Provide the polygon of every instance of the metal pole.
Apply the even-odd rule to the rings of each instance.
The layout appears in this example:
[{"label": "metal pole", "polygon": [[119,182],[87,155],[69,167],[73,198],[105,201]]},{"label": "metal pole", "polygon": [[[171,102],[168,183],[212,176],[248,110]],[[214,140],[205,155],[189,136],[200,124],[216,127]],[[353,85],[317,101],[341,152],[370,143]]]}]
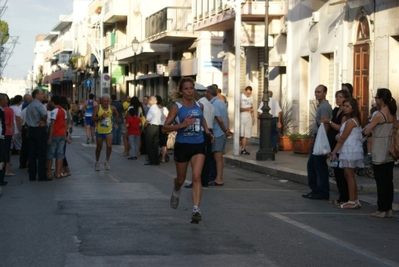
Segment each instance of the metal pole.
[{"label": "metal pole", "polygon": [[235,71],[234,94],[234,105],[235,103],[234,112],[234,126],[233,147],[233,155],[238,156],[239,154],[239,149],[240,113],[240,64],[241,44],[240,40],[241,34],[241,0],[235,0],[235,21],[234,28],[235,50]]},{"label": "metal pole", "polygon": [[268,113],[270,112],[268,92],[269,80],[269,58],[268,35],[268,24],[269,20],[268,11],[268,7],[269,1],[267,0],[265,2],[265,32],[264,38],[265,42],[264,60],[264,86],[262,102],[263,101],[262,113],[259,117],[260,121],[260,134],[259,149],[256,155],[256,160],[269,160],[267,159],[275,160],[275,155],[271,148],[271,127],[272,115]]},{"label": "metal pole", "polygon": [[137,88],[136,76],[137,74],[137,65],[136,52],[134,52],[134,95],[137,95],[137,90],[136,92]]}]

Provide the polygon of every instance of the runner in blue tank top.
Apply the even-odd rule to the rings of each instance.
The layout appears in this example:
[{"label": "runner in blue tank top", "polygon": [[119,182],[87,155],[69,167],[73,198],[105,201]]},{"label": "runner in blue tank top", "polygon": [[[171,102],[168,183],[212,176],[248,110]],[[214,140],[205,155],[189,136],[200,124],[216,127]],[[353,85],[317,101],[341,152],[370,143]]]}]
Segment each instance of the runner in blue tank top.
[{"label": "runner in blue tank top", "polygon": [[[176,95],[180,100],[174,104],[171,108],[162,130],[165,133],[175,131],[177,132],[174,150],[174,157],[176,168],[177,176],[174,180],[174,186],[170,202],[171,207],[176,210],[178,206],[181,188],[185,180],[188,166],[191,162],[192,170],[192,197],[193,203],[192,218],[192,223],[198,223],[202,219],[199,207],[200,205],[202,194],[201,173],[205,157],[205,148],[203,135],[203,131],[210,136],[213,142],[213,136],[209,130],[202,113],[203,105],[194,101],[195,90],[194,88],[195,82],[192,78],[181,78]],[[173,120],[176,120],[172,126]]]},{"label": "runner in blue tank top", "polygon": [[94,101],[94,94],[90,94],[88,100],[86,100],[84,105],[83,110],[85,113],[86,133],[87,139],[86,144],[90,144],[90,141],[93,145],[94,143],[94,130],[95,126],[91,119],[93,113],[94,107],[96,107],[98,105],[96,101]]}]

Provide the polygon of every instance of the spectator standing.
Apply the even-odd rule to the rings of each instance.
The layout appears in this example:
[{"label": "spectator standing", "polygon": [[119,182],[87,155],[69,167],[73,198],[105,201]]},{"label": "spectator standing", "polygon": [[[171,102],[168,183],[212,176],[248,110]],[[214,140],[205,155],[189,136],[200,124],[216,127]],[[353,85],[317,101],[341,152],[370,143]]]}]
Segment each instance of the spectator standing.
[{"label": "spectator standing", "polygon": [[161,117],[162,115],[160,110],[157,105],[157,100],[155,96],[151,96],[149,100],[150,108],[147,114],[146,119],[145,135],[145,139],[149,161],[143,165],[159,165],[159,127],[161,123]]},{"label": "spectator standing", "polygon": [[[322,123],[330,125],[330,129],[327,133],[328,141],[329,139],[330,148],[334,149],[337,143],[336,137],[340,130],[342,122],[346,120],[343,107],[343,101],[349,97],[349,91],[341,90],[336,92],[335,96],[336,102],[337,107],[332,111],[332,118],[322,117]],[[344,169],[338,166],[334,168],[334,175],[339,194],[339,198],[336,200],[332,200],[328,203],[339,206],[343,203],[348,202],[349,198],[348,185],[344,173]],[[337,157],[339,160],[339,153],[337,153]]]},{"label": "spectator standing", "polygon": [[29,94],[25,94],[24,97],[24,101],[22,105],[22,110],[26,108],[33,100],[31,95]]},{"label": "spectator standing", "polygon": [[22,96],[17,94],[14,98],[14,102],[12,106],[10,107],[13,109],[14,113],[14,131],[13,150],[17,153],[15,154],[20,154],[21,147],[22,141],[22,123],[21,114],[22,108],[21,110],[22,100]]},{"label": "spectator standing", "polygon": [[[202,196],[201,173],[205,157],[205,150],[203,132],[204,131],[213,138],[212,134],[209,131],[205,119],[203,118],[202,105],[194,101],[195,88],[194,90],[195,81],[191,78],[182,78],[173,98],[177,100],[171,108],[163,128],[163,133],[177,131],[176,140],[174,148],[174,157],[177,175],[174,180],[174,184],[170,204],[173,209],[177,209],[181,192],[181,187],[185,181],[188,165],[191,164],[192,170],[192,180],[193,184],[192,191],[192,199],[193,207],[191,221],[197,223],[203,219],[199,208]],[[173,120],[177,121],[171,126]]]},{"label": "spectator standing", "polygon": [[149,99],[151,97],[147,96],[144,96],[142,103],[142,104],[145,114],[147,114],[150,108]]},{"label": "spectator standing", "polygon": [[393,125],[397,125],[398,123],[396,115],[397,109],[396,100],[393,98],[390,90],[385,88],[381,88],[377,90],[375,98],[377,110],[378,110],[372,118],[370,123],[365,128],[363,132],[366,135],[372,134],[372,148],[371,148],[374,177],[376,182],[378,199],[377,200],[378,210],[370,215],[379,218],[392,217],[392,204],[394,197],[393,172],[394,160],[389,151],[391,140],[391,136]]},{"label": "spectator standing", "polygon": [[35,89],[32,93],[33,100],[26,109],[26,123],[29,128],[28,130],[29,150],[28,163],[29,161],[29,181],[36,181],[36,174],[38,181],[52,181],[46,177],[46,154],[47,140],[46,126],[47,116],[47,112],[42,102],[44,95],[43,91],[39,89]]},{"label": "spectator standing", "polygon": [[232,135],[228,127],[228,118],[226,105],[217,97],[217,93],[216,88],[212,86],[207,86],[206,97],[214,107],[214,111],[213,132],[214,140],[212,144],[212,151],[214,158],[216,162],[216,179],[208,185],[219,186],[224,186],[223,175],[223,170],[224,166],[223,155],[227,138],[227,137]]},{"label": "spectator standing", "polygon": [[114,126],[112,132],[113,134],[113,140],[112,144],[115,145],[121,145],[121,133],[124,115],[124,109],[122,104],[120,101],[116,101],[116,95],[112,94],[114,95],[111,95],[111,106],[114,106],[118,114],[118,120],[117,124],[118,126],[115,130]]},{"label": "spectator standing", "polygon": [[5,124],[6,128],[5,135],[4,141],[5,139],[5,147],[4,145],[5,153],[5,157],[6,171],[5,176],[7,177],[11,176],[15,176],[15,174],[10,172],[10,167],[11,149],[11,145],[13,141],[14,125],[14,113],[13,109],[9,107],[9,98],[7,94],[2,94],[2,96],[0,104],[4,111],[5,117]]},{"label": "spectator standing", "polygon": [[96,172],[101,170],[99,160],[104,140],[106,143],[106,159],[104,165],[105,170],[110,170],[109,162],[112,150],[112,142],[113,138],[112,131],[112,127],[118,127],[118,114],[115,108],[109,104],[110,102],[110,96],[107,94],[103,94],[101,98],[100,104],[94,107],[91,119],[93,123],[96,123],[96,130],[97,128],[96,137],[96,148],[95,155],[96,159],[95,168]]},{"label": "spectator standing", "polygon": [[130,145],[130,151],[129,155],[128,160],[137,160],[138,158],[138,145],[139,145],[141,121],[137,113],[137,109],[136,109],[132,107],[128,111],[130,116],[126,119],[126,125],[128,138]]},{"label": "spectator standing", "polygon": [[[279,104],[276,100],[272,98],[273,96],[273,92],[269,90],[268,92],[269,100],[270,114],[272,115],[271,126],[271,147],[276,154],[278,151],[278,132],[280,128],[281,130],[281,123],[282,111]],[[259,117],[263,112],[262,110],[263,106],[263,102],[262,100],[257,111]]]},{"label": "spectator standing", "polygon": [[[5,150],[5,143],[4,141],[6,128],[5,121],[5,116],[3,108],[2,108],[0,104],[0,186],[4,186],[8,184],[8,182],[4,181],[5,177],[5,163],[6,159]],[[2,101],[2,100],[5,96],[4,94],[0,94],[0,101]]]},{"label": "spectator standing", "polygon": [[352,98],[348,98],[343,101],[343,111],[345,115],[345,122],[342,123],[339,134],[336,137],[337,142],[335,147],[331,153],[332,157],[332,161],[338,159],[337,154],[339,152],[339,167],[344,169],[344,173],[348,186],[349,200],[346,202],[339,205],[343,209],[356,209],[361,207],[360,203],[358,199],[356,178],[355,177],[355,167],[364,168],[363,157],[362,130],[360,123],[360,114],[358,104],[356,100]]},{"label": "spectator standing", "polygon": [[[317,199],[319,200],[324,199],[329,200],[329,178],[327,160],[327,155],[314,155],[312,153],[314,144],[313,144],[307,164],[308,180],[308,184],[311,190],[311,192],[307,194],[303,194],[302,197],[312,199]],[[323,85],[318,85],[315,89],[315,97],[318,102],[318,106],[316,112],[316,116],[313,130],[313,134],[316,140],[316,136],[322,117],[332,117],[332,110],[331,106],[326,98],[327,91],[327,87]],[[322,126],[326,128],[327,133],[330,125],[327,124]]]},{"label": "spectator standing", "polygon": [[85,114],[86,134],[87,139],[86,144],[90,144],[90,143],[94,144],[94,132],[95,126],[93,121],[92,120],[92,115],[94,110],[98,105],[98,104],[94,99],[94,94],[89,94],[89,99],[85,101],[85,102],[82,109]]},{"label": "spectator standing", "polygon": [[54,156],[56,159],[54,178],[62,178],[62,169],[64,157],[64,149],[66,137],[67,121],[67,114],[65,110],[61,106],[61,98],[58,96],[53,96],[51,101],[55,105],[51,112],[50,119],[51,120],[47,140],[47,178],[52,180],[51,169],[52,165]]},{"label": "spectator standing", "polygon": [[245,92],[241,95],[240,114],[240,136],[242,148],[241,151],[241,155],[250,155],[250,153],[246,150],[247,142],[247,138],[251,138],[252,129],[252,125],[254,125],[255,121],[254,116],[253,105],[252,88],[251,86],[247,86],[244,91]]},{"label": "spectator standing", "polygon": [[169,111],[166,107],[162,106],[162,99],[161,97],[157,95],[156,97],[157,101],[157,105],[161,112],[161,120],[159,128],[159,145],[161,149],[161,158],[160,162],[165,163],[166,161],[165,159],[167,151],[167,141],[168,135],[167,133],[163,133],[162,130],[164,124],[167,116],[168,116]]}]

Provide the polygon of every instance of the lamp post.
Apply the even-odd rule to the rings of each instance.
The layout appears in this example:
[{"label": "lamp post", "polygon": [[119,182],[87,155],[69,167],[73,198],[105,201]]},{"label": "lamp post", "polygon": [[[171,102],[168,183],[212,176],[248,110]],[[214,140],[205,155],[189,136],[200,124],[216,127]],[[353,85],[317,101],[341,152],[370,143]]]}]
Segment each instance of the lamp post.
[{"label": "lamp post", "polygon": [[112,85],[112,63],[115,57],[113,53],[111,52],[113,51],[110,51],[108,56],[109,66],[110,83],[110,94],[114,93],[112,91],[113,88]]},{"label": "lamp post", "polygon": [[259,117],[260,121],[260,134],[259,149],[256,155],[256,160],[266,160],[268,159],[275,160],[275,155],[271,148],[271,127],[272,115],[268,113],[270,112],[268,91],[269,81],[269,58],[268,35],[268,7],[269,1],[267,0],[265,2],[265,32],[264,38],[265,42],[264,47],[265,51],[264,60],[264,86],[262,102],[263,101],[262,113]]},{"label": "lamp post", "polygon": [[136,95],[136,83],[137,67],[136,54],[138,50],[139,46],[139,41],[138,41],[135,36],[133,40],[131,43],[133,52],[134,52],[134,95]]},{"label": "lamp post", "polygon": [[94,71],[94,93],[97,97],[97,84],[98,68],[98,63],[96,59],[93,63]]}]

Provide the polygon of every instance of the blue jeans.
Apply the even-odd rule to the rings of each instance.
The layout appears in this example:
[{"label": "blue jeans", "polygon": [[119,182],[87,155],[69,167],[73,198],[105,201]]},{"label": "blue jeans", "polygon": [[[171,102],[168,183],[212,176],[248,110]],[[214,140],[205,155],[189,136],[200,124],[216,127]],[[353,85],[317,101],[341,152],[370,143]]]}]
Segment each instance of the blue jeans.
[{"label": "blue jeans", "polygon": [[138,145],[140,136],[138,135],[129,135],[128,138],[129,142],[131,149],[130,147],[130,152],[129,156],[132,157],[138,157]]},{"label": "blue jeans", "polygon": [[327,199],[329,198],[329,177],[327,161],[327,155],[317,156],[312,154],[313,148],[313,144],[307,164],[308,179],[308,183],[310,188],[314,194],[317,194]]},{"label": "blue jeans", "polygon": [[273,148],[277,148],[278,146],[278,131],[277,124],[278,118],[272,118],[271,123],[271,147]]},{"label": "blue jeans", "polygon": [[121,132],[123,120],[118,120],[118,129],[116,130],[113,125],[112,131],[113,137],[113,139],[112,144],[115,145],[121,145]]}]

